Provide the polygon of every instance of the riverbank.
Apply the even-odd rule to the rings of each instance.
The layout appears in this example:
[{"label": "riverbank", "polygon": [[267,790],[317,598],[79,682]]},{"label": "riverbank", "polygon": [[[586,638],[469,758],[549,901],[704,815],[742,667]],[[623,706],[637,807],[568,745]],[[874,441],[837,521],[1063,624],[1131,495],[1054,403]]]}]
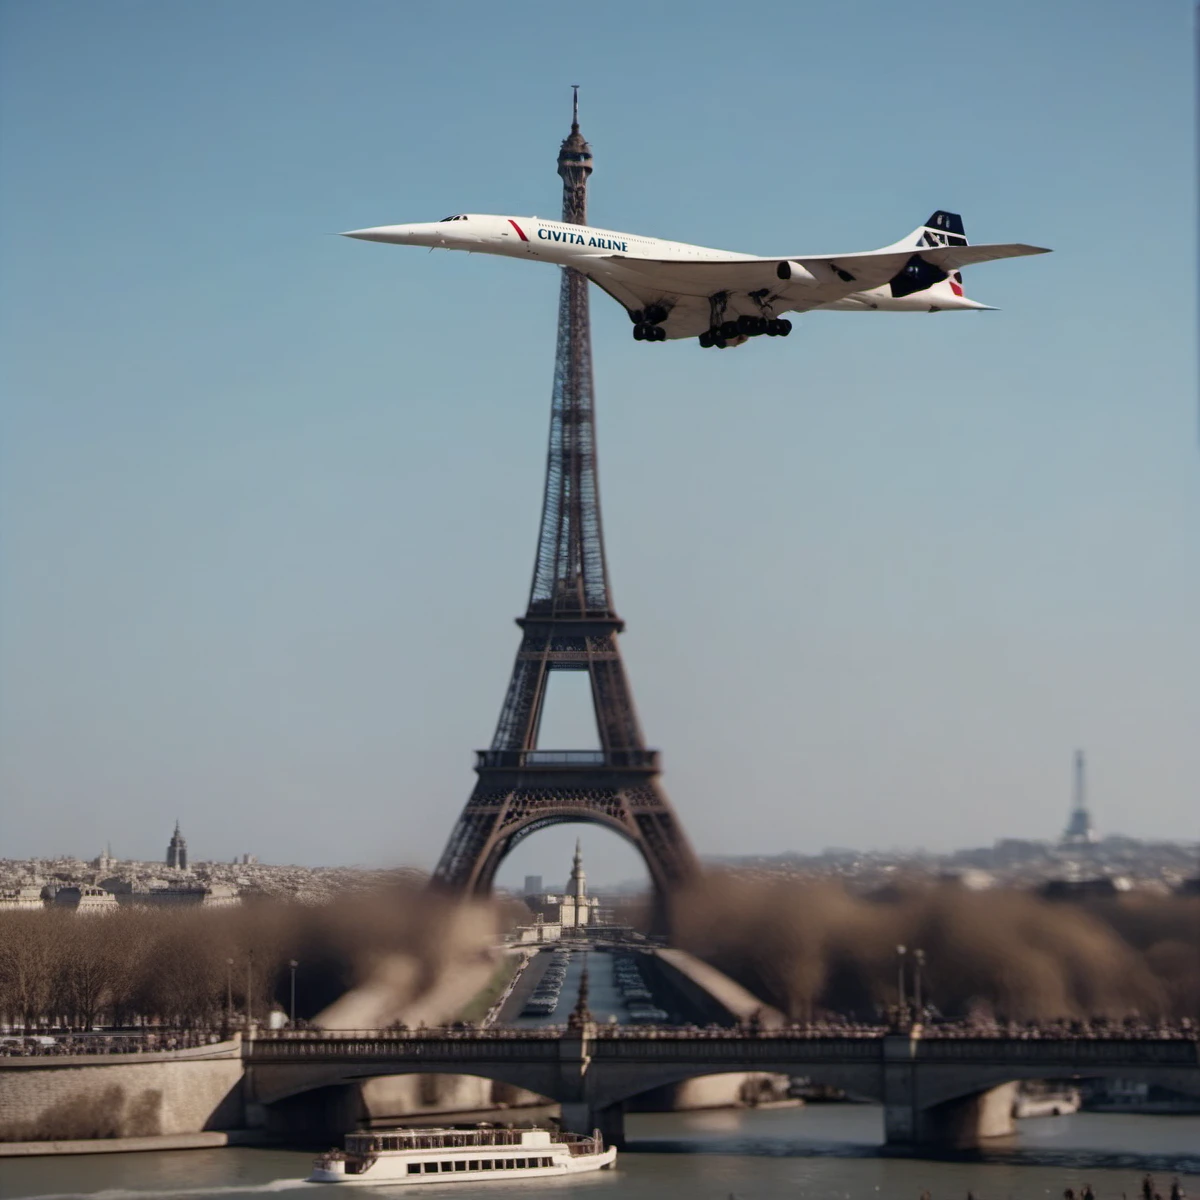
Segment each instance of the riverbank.
[{"label": "riverbank", "polygon": [[121,1153],[217,1148],[231,1146],[265,1146],[278,1144],[278,1140],[268,1136],[264,1130],[214,1131],[154,1136],[42,1141],[0,1142],[0,1158],[13,1158],[67,1155]]}]

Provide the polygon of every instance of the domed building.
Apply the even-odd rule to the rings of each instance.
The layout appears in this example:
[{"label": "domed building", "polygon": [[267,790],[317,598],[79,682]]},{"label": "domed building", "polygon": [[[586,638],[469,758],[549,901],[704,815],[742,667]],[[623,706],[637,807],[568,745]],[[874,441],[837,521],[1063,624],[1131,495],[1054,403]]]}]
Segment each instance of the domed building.
[{"label": "domed building", "polygon": [[600,902],[598,898],[588,896],[580,843],[578,839],[566,892],[527,894],[523,899],[534,915],[534,924],[520,928],[517,934],[518,941],[537,942],[554,941],[598,923]]}]

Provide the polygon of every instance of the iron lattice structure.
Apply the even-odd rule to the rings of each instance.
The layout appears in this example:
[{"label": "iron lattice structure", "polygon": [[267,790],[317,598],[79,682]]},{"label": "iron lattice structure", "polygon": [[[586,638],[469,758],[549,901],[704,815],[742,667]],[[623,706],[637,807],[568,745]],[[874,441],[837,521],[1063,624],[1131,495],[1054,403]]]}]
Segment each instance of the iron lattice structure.
[{"label": "iron lattice structure", "polygon": [[[587,278],[570,268],[563,269],[558,314],[557,345],[544,502],[536,560],[526,615],[517,622],[524,632],[491,747],[477,753],[477,783],[451,835],[434,876],[434,885],[462,893],[490,892],[498,865],[520,840],[539,829],[566,822],[589,822],[615,830],[640,850],[660,897],[695,873],[697,861],[658,779],[658,753],[646,746],[616,638],[625,626],[612,606],[604,545],[597,476],[593,377]],[[538,750],[537,743],[550,673],[563,670],[588,672],[601,745],[598,751]],[[559,150],[558,173],[563,179],[563,223],[586,225],[587,181],[593,169],[590,147],[579,131],[577,105],[571,131]]]}]

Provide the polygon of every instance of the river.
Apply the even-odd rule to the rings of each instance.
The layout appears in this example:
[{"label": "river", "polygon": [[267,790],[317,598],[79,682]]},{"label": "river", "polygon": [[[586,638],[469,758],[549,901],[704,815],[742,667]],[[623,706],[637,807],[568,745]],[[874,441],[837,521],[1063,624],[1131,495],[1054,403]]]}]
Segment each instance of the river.
[{"label": "river", "polygon": [[[1086,1114],[1021,1121],[1015,1144],[981,1153],[931,1159],[891,1157],[882,1151],[882,1114],[878,1107],[834,1104],[752,1111],[736,1110],[635,1115],[626,1118],[630,1147],[619,1156],[616,1170],[578,1178],[568,1186],[552,1181],[446,1185],[445,1194],[463,1200],[493,1196],[559,1200],[592,1193],[596,1200],[726,1200],[732,1192],[741,1200],[913,1200],[926,1188],[936,1200],[964,1200],[969,1189],[977,1200],[1058,1200],[1065,1188],[1090,1182],[1099,1200],[1134,1199],[1145,1171],[1154,1171],[1159,1192],[1167,1196],[1172,1175],[1179,1174],[1191,1200],[1200,1200],[1200,1116],[1142,1116]],[[142,1200],[153,1197],[235,1200],[301,1189],[305,1195],[345,1194],[346,1188],[299,1184],[311,1163],[311,1153],[269,1149],[234,1148],[28,1159],[0,1159],[0,1199],[97,1196],[102,1200]],[[358,1196],[429,1193],[429,1188],[355,1188]]]}]

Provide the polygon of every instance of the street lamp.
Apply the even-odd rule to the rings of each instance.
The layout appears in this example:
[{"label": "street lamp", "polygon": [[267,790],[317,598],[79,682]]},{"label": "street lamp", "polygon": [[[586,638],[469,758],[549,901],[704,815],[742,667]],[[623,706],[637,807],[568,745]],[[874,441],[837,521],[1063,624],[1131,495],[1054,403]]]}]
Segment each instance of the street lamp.
[{"label": "street lamp", "polygon": [[252,983],[253,951],[251,948],[248,952],[246,972],[247,970],[246,1003],[246,1024],[247,1034],[250,1030],[252,1021]]},{"label": "street lamp", "polygon": [[225,1017],[226,1033],[228,1037],[228,1032],[232,1025],[232,969],[234,961],[232,957],[228,957],[226,961],[227,965],[226,1012]]},{"label": "street lamp", "polygon": [[899,943],[896,948],[898,961],[898,1018],[902,1023],[906,1008],[905,973],[905,957],[907,953],[907,947]]},{"label": "street lamp", "polygon": [[291,959],[289,963],[291,975],[290,984],[290,1025],[295,1026],[296,988],[296,971],[299,964],[297,959]]},{"label": "street lamp", "polygon": [[917,1021],[921,1020],[923,1011],[922,974],[926,959],[924,950],[918,948],[913,951],[914,963],[914,1007]]}]

